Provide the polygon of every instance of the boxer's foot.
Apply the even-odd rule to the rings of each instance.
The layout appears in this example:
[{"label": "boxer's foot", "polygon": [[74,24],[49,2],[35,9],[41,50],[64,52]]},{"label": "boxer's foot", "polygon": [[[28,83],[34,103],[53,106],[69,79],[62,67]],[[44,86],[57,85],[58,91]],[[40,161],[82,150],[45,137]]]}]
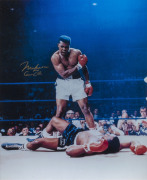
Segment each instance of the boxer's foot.
[{"label": "boxer's foot", "polygon": [[9,150],[19,150],[24,148],[24,144],[14,143],[4,143],[2,145],[1,143],[1,147],[4,149]]}]

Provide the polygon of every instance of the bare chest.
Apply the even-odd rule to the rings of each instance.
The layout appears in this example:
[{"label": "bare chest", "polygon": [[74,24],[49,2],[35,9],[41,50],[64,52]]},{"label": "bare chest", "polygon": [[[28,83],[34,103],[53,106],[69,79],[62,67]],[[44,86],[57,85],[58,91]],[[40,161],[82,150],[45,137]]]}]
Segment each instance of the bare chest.
[{"label": "bare chest", "polygon": [[71,55],[68,57],[61,57],[60,55],[60,60],[63,65],[66,69],[70,69],[74,67],[77,63],[78,59],[77,61],[77,56],[75,55]]}]

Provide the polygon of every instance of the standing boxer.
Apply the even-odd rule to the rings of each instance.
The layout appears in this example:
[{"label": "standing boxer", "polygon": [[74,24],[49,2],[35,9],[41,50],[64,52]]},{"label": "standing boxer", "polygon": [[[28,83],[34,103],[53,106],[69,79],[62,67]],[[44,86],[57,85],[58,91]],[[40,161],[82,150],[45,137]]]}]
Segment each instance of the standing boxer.
[{"label": "standing boxer", "polygon": [[[93,88],[89,80],[89,75],[88,70],[86,65],[88,60],[86,56],[87,55],[82,55],[81,51],[77,49],[71,48],[70,47],[71,41],[70,37],[63,35],[61,37],[60,35],[58,46],[59,50],[58,50],[52,55],[51,60],[52,63],[58,75],[56,82],[56,102],[57,106],[56,117],[62,117],[64,113],[66,108],[67,102],[69,100],[69,96],[72,96],[73,101],[77,101],[78,104],[85,117],[85,119],[88,124],[89,128],[93,129],[94,127],[94,121],[93,116],[88,105],[88,100],[87,96],[91,96],[93,91]],[[84,80],[83,80],[81,76],[84,76]],[[46,131],[48,131],[48,127],[46,127]]]}]

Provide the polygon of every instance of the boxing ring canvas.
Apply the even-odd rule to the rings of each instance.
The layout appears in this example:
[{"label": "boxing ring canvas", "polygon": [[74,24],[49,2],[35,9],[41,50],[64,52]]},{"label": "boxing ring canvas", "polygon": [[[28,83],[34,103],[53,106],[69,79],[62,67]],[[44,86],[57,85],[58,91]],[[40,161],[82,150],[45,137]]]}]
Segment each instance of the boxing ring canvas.
[{"label": "boxing ring canvas", "polygon": [[[147,164],[147,153],[143,155],[138,155],[138,156],[134,154],[128,149],[123,150],[118,153],[112,154],[102,155],[95,155],[83,157],[75,158],[71,158],[63,151],[58,152],[41,148],[36,151],[31,151],[27,150],[25,151],[17,150],[7,151],[1,148],[0,151],[0,180],[26,180],[24,179],[31,180],[33,179],[38,180],[42,179],[45,180],[89,180],[93,179],[114,180],[146,180],[147,176],[146,170]],[[0,143],[11,142],[26,143],[26,137],[1,137]],[[134,140],[138,140],[147,145],[147,139],[145,136],[141,137],[128,137],[124,136],[124,138],[133,138]]]}]

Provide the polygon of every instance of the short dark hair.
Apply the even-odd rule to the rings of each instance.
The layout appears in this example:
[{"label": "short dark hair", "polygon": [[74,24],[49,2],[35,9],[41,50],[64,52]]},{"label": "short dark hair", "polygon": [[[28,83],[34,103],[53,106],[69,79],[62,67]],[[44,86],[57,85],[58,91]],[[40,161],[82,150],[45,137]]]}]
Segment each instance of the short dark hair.
[{"label": "short dark hair", "polygon": [[62,42],[71,44],[71,38],[70,37],[65,35],[61,35],[59,38],[59,42],[62,41]]}]

